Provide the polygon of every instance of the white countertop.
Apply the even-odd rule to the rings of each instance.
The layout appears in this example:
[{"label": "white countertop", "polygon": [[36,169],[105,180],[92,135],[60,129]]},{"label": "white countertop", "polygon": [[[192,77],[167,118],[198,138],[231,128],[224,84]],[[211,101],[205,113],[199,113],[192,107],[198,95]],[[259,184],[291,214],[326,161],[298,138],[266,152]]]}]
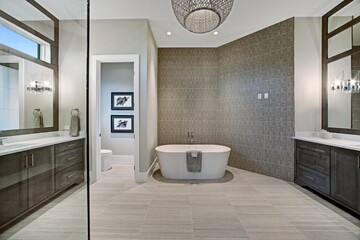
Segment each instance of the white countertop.
[{"label": "white countertop", "polygon": [[21,141],[5,144],[0,146],[0,156],[6,155],[10,154],[24,151],[53,145],[57,144],[76,140],[83,139],[85,138],[85,136],[73,137],[69,136],[59,135],[60,136],[55,136],[40,138],[28,140]]},{"label": "white countertop", "polygon": [[295,137],[292,138],[298,140],[299,140],[316,143],[331,146],[348,149],[358,151],[360,151],[360,141],[355,141],[354,139],[358,140],[354,137],[350,137],[349,139],[344,139],[344,135],[334,134],[332,139],[325,139],[318,137],[319,135],[315,133],[316,134],[302,134],[296,133]]}]

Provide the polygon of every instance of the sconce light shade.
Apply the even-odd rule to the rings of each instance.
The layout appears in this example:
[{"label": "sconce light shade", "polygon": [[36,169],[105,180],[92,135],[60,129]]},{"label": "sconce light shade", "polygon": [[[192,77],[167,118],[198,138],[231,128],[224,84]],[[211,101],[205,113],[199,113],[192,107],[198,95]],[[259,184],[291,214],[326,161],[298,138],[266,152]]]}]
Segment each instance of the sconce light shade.
[{"label": "sconce light shade", "polygon": [[335,78],[332,85],[330,89],[333,91],[343,92],[350,93],[360,93],[360,71],[354,70],[353,70],[350,78],[345,78],[345,72],[343,71],[341,71],[340,77]]},{"label": "sconce light shade", "polygon": [[27,90],[34,94],[38,93],[47,92],[52,92],[52,87],[50,83],[46,81],[47,82],[36,81],[32,81],[28,84],[27,89]]},{"label": "sconce light shade", "polygon": [[232,8],[234,0],[172,0],[172,7],[175,15],[180,24],[186,29],[194,33],[206,33],[211,31],[215,29],[223,23],[228,16]]}]

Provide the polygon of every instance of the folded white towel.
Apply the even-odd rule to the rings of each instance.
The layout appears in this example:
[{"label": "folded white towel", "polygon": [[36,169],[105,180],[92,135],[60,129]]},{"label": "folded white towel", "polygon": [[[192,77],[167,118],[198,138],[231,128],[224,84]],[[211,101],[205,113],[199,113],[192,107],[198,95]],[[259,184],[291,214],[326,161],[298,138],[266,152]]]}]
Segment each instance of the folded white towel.
[{"label": "folded white towel", "polygon": [[196,157],[198,156],[198,151],[191,151],[191,157],[195,158]]}]

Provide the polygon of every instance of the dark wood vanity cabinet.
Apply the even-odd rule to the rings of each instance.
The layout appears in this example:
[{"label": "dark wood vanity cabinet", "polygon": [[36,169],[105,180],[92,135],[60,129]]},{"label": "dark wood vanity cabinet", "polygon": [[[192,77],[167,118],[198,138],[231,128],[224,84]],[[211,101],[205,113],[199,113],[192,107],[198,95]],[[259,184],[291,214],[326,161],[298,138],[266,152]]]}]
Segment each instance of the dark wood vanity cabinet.
[{"label": "dark wood vanity cabinet", "polygon": [[50,146],[12,154],[0,156],[0,230],[7,227],[12,222],[27,213],[73,184],[83,182],[84,180],[84,140],[78,140],[76,141],[68,142]]},{"label": "dark wood vanity cabinet", "polygon": [[28,173],[27,177],[28,185],[28,209],[36,205],[44,200],[48,198],[55,193],[55,180],[54,173],[55,169],[54,154],[54,146],[42,148],[27,151],[25,157],[28,162]]},{"label": "dark wood vanity cabinet", "polygon": [[325,194],[330,194],[330,147],[318,144],[300,141],[296,141],[296,170],[295,181],[300,185],[305,185],[310,187]]},{"label": "dark wood vanity cabinet", "polygon": [[56,171],[56,191],[59,191],[75,183],[79,183],[84,181],[84,141],[80,140],[59,144],[55,146]]},{"label": "dark wood vanity cabinet", "polygon": [[29,209],[37,205],[55,193],[54,176],[54,146],[46,147],[18,153],[2,156],[0,158],[0,226]]},{"label": "dark wood vanity cabinet", "polygon": [[337,148],[333,147],[331,153],[331,195],[333,198],[358,211],[360,211],[360,152],[345,149]]},{"label": "dark wood vanity cabinet", "polygon": [[296,140],[295,145],[295,183],[296,183],[302,186],[306,186],[334,200],[344,206],[360,214],[360,152],[314,143]]},{"label": "dark wood vanity cabinet", "polygon": [[27,209],[27,172],[26,165],[23,153],[18,153],[2,156],[0,156],[0,227],[15,217]]}]

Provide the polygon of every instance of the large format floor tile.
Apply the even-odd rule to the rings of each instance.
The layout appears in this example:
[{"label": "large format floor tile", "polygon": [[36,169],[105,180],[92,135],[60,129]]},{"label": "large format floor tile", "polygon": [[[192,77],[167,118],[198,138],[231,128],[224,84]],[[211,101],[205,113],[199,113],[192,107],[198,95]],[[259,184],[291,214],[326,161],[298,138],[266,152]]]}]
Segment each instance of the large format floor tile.
[{"label": "large format floor tile", "polygon": [[[225,181],[167,181],[162,178],[151,178],[148,183],[140,184],[134,183],[133,164],[113,166],[112,170],[102,173],[102,179],[91,185],[91,240],[128,240],[159,239],[174,240],[178,239],[187,240],[323,240],[360,240],[360,221],[310,192],[292,183],[230,167],[227,169],[233,176]],[[86,192],[83,187],[79,186],[51,202],[1,235],[0,240],[10,239],[15,240],[66,240],[79,240],[86,239]]]},{"label": "large format floor tile", "polygon": [[360,221],[325,201],[308,191],[292,183],[230,167],[227,169],[234,176],[228,181],[168,181],[158,176],[143,184],[134,184],[132,166],[114,166],[112,170],[104,173],[101,180],[91,186],[91,200],[92,212],[91,227],[92,239],[98,240],[115,239],[162,239],[173,240],[177,239],[196,240],[309,240],[335,239],[348,240],[360,239]]}]

